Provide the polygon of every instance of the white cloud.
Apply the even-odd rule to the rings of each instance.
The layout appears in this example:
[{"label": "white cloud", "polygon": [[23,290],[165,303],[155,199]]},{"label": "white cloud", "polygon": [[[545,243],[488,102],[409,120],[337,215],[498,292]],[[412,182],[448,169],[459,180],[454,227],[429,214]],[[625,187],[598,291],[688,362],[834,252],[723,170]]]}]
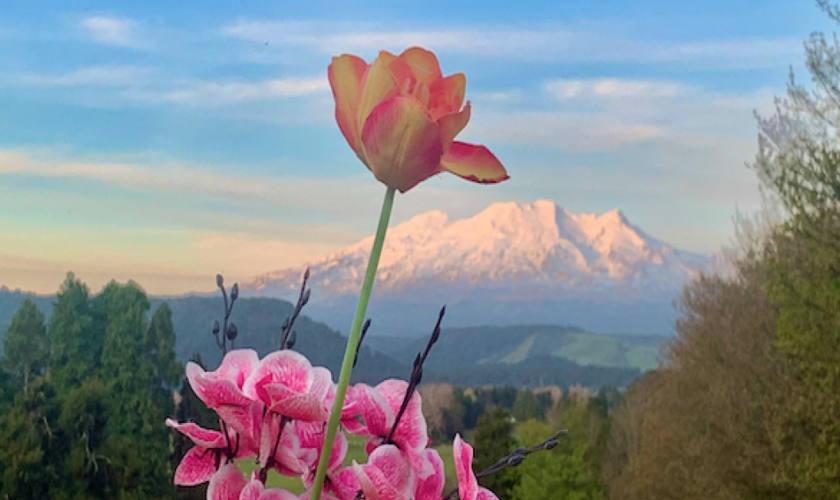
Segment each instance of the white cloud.
[{"label": "white cloud", "polygon": [[81,24],[82,28],[86,30],[93,40],[99,43],[121,47],[138,48],[142,46],[136,32],[137,23],[131,19],[123,18],[100,16],[93,16],[82,19]]},{"label": "white cloud", "polygon": [[201,81],[184,84],[179,89],[161,93],[147,95],[152,100],[157,100],[195,105],[212,105],[225,103],[305,96],[322,93],[329,89],[329,83],[325,76],[318,78],[298,78],[272,79],[256,82],[211,82]]},{"label": "white cloud", "polygon": [[227,36],[254,43],[308,50],[331,55],[348,52],[374,56],[379,49],[398,51],[412,45],[419,45],[441,52],[510,59],[535,63],[570,62],[669,63],[688,62],[695,66],[724,67],[747,69],[765,67],[783,67],[801,57],[801,41],[793,38],[755,38],[677,42],[670,40],[645,40],[617,31],[607,26],[591,26],[584,29],[546,24],[522,29],[496,25],[481,25],[430,30],[402,29],[382,29],[374,23],[336,23],[308,21],[267,21],[239,20],[222,28],[222,33]]},{"label": "white cloud", "polygon": [[684,85],[676,82],[664,82],[609,78],[602,78],[598,79],[568,79],[552,80],[545,83],[544,88],[556,98],[561,100],[587,98],[625,98],[629,97],[658,98],[670,98],[684,94],[687,90]]}]

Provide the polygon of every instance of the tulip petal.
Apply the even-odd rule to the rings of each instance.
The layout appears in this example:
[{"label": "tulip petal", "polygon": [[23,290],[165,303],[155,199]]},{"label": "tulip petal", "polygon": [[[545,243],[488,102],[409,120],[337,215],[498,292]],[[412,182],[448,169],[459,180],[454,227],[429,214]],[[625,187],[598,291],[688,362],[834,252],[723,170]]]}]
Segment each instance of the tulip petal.
[{"label": "tulip petal", "polygon": [[425,49],[418,47],[410,47],[401,54],[399,58],[407,63],[411,68],[417,80],[418,81],[427,85],[442,78],[442,74],[438,60],[434,53]]},{"label": "tulip petal", "polygon": [[470,181],[478,183],[491,184],[501,182],[509,178],[504,166],[485,146],[469,144],[455,140],[441,160],[441,165],[444,170]]},{"label": "tulip petal", "polygon": [[471,106],[469,100],[462,110],[442,116],[437,122],[441,131],[441,137],[444,151],[448,150],[455,138],[466,126],[470,120],[471,112]]},{"label": "tulip petal", "polygon": [[457,73],[433,82],[430,86],[430,100],[429,107],[432,111],[433,117],[438,118],[442,115],[460,110],[464,102],[466,87],[466,76],[462,73]]},{"label": "tulip petal", "polygon": [[351,148],[359,155],[361,154],[360,133],[357,116],[359,99],[362,79],[369,65],[363,60],[356,56],[345,54],[338,57],[334,57],[328,69],[328,76],[336,104],[335,114],[338,125],[341,131]]},{"label": "tulip petal", "polygon": [[209,500],[238,500],[241,492],[248,482],[242,473],[235,464],[229,463],[221,467],[212,477],[209,482],[206,497]]},{"label": "tulip petal", "polygon": [[380,104],[398,95],[400,90],[399,85],[385,60],[388,57],[381,54],[367,69],[362,79],[357,115],[357,123],[358,131],[363,134],[365,124],[372,111]]},{"label": "tulip petal", "polygon": [[185,486],[192,486],[204,483],[210,480],[216,471],[216,452],[204,448],[200,446],[194,446],[183,457],[175,472],[174,480],[174,484]]},{"label": "tulip petal", "polygon": [[378,105],[370,115],[362,130],[362,142],[369,167],[379,181],[404,193],[422,181],[437,173],[443,151],[439,127],[429,116],[424,106],[411,96],[397,96]]}]

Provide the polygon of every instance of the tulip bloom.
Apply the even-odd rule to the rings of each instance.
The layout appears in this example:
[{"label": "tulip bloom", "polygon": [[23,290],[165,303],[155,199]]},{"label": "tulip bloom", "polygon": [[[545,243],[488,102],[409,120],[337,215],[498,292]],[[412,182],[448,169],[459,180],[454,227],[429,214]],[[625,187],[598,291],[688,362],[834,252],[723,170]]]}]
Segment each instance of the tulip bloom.
[{"label": "tulip bloom", "polygon": [[506,180],[508,176],[504,166],[486,147],[453,141],[469,122],[471,109],[469,101],[464,104],[466,79],[462,72],[443,77],[436,55],[420,47],[411,47],[398,56],[383,50],[370,66],[359,57],[346,54],[333,58],[328,74],[336,104],[336,119],[343,135],[356,154],[380,182],[403,193],[435,174],[449,172],[476,183],[496,183]]}]

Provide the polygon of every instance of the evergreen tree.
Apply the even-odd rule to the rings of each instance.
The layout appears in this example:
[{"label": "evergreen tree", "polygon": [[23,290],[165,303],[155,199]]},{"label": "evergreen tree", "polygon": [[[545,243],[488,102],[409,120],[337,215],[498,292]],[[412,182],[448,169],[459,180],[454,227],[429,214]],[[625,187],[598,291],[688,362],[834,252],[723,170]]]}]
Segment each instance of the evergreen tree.
[{"label": "evergreen tree", "polygon": [[[516,447],[516,442],[513,436],[513,426],[510,413],[505,408],[497,408],[479,417],[475,434],[475,443],[474,468],[476,472],[480,472],[511,452]],[[510,498],[510,492],[518,481],[516,469],[508,468],[496,473],[479,479],[480,484],[489,489],[502,499]]]},{"label": "evergreen tree", "polygon": [[515,419],[519,422],[524,422],[531,419],[535,419],[540,420],[544,419],[545,414],[542,406],[536,395],[530,389],[524,389],[519,391],[514,402],[512,414]]},{"label": "evergreen tree", "polygon": [[174,414],[173,391],[184,376],[184,367],[177,359],[174,349],[175,345],[175,333],[172,321],[172,312],[169,305],[165,303],[159,306],[152,317],[146,341],[146,351],[152,360],[154,373],[153,390],[156,394],[156,402],[166,415],[170,416]]},{"label": "evergreen tree", "polygon": [[158,356],[149,351],[149,328],[147,315],[150,305],[145,293],[133,281],[123,286],[111,281],[94,300],[93,307],[96,317],[104,319],[105,329],[100,374],[110,390],[108,414],[113,417],[107,419],[104,452],[112,462],[120,466],[110,468],[111,488],[137,498],[149,497],[162,498],[173,495],[174,490],[171,485],[171,467],[166,459],[170,452],[170,433],[162,424],[166,417],[165,410],[156,405],[159,386],[155,386],[157,378],[155,371]]},{"label": "evergreen tree", "polygon": [[52,351],[49,365],[52,373],[52,379],[58,388],[62,389],[77,386],[98,367],[101,353],[104,330],[101,320],[95,322],[90,309],[88,288],[71,273],[68,274],[58,293],[48,328],[48,334]]},{"label": "evergreen tree", "polygon": [[46,330],[44,315],[32,299],[26,299],[21,304],[3,338],[3,364],[14,376],[22,381],[23,392],[28,393],[30,379],[43,371],[49,355],[49,341]]}]

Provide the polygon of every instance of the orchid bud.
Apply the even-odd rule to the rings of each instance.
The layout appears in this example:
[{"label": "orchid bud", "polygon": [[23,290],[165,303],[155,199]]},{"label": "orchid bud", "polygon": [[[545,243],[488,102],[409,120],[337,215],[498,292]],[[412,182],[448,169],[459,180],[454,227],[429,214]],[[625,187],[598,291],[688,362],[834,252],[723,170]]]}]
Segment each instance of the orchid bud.
[{"label": "orchid bud", "polygon": [[238,332],[236,325],[234,323],[230,323],[227,328],[226,335],[229,340],[233,340],[237,338]]},{"label": "orchid bud", "polygon": [[231,296],[231,300],[235,301],[238,298],[239,294],[239,290],[238,283],[234,283],[230,294]]},{"label": "orchid bud", "polygon": [[219,288],[223,287],[224,283],[224,279],[222,275],[221,274],[217,274],[216,279],[216,283]]},{"label": "orchid bud", "polygon": [[219,334],[220,330],[220,325],[218,320],[214,320],[212,324],[212,333],[217,336]]}]

